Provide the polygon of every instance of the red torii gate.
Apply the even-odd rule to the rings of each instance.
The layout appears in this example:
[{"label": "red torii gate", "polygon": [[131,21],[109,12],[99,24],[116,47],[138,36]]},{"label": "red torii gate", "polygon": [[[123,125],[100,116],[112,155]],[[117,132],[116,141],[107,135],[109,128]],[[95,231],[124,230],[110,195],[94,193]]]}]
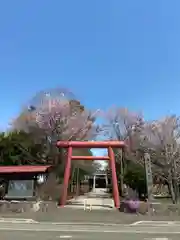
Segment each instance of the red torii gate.
[{"label": "red torii gate", "polygon": [[[67,194],[68,185],[70,176],[71,164],[71,160],[109,160],[110,166],[112,173],[113,192],[114,204],[116,208],[120,208],[120,200],[119,196],[118,183],[116,173],[115,159],[114,155],[113,148],[119,148],[123,149],[125,147],[125,143],[122,141],[104,141],[100,142],[76,141],[66,141],[68,142],[62,141],[58,141],[57,143],[57,147],[62,148],[67,148],[67,157],[64,175],[64,181],[63,188],[62,197],[60,201],[60,206],[64,206],[66,204]],[[93,156],[72,156],[72,152],[73,148],[104,148],[108,149],[108,156],[99,156],[101,157]]]}]

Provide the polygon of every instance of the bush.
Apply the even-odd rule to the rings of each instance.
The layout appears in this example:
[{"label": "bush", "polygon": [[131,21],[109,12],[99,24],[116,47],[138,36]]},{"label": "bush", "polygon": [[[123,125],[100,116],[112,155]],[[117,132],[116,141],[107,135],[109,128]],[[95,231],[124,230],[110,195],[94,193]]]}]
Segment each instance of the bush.
[{"label": "bush", "polygon": [[131,212],[138,212],[140,205],[140,201],[139,200],[135,200],[129,199],[130,200],[126,200],[125,203],[126,206],[128,211]]}]

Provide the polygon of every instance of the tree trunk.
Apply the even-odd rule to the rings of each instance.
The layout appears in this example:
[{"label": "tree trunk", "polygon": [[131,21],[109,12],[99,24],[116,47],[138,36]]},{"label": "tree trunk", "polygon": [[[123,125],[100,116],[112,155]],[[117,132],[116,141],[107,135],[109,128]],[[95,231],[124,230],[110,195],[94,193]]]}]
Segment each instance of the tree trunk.
[{"label": "tree trunk", "polygon": [[175,193],[172,179],[168,181],[168,183],[169,193],[170,193],[173,204],[176,204],[176,197]]},{"label": "tree trunk", "polygon": [[172,171],[173,177],[173,183],[175,195],[176,203],[178,202],[179,198],[179,182],[177,176],[177,170],[176,159],[174,159],[173,162],[173,167]]},{"label": "tree trunk", "polygon": [[79,169],[80,171],[79,167],[77,167],[76,178],[76,196],[79,196],[79,184],[80,186],[79,181]]},{"label": "tree trunk", "polygon": [[179,186],[177,180],[174,179],[173,183],[175,195],[175,200],[177,204],[179,200]]},{"label": "tree trunk", "polygon": [[74,167],[72,167],[72,173],[70,187],[71,185],[70,190],[72,194],[74,191],[74,183],[73,185],[74,181],[74,177],[76,168]]},{"label": "tree trunk", "polygon": [[170,193],[173,204],[176,204],[178,201],[179,197],[178,184],[176,174],[176,170],[174,162],[173,161],[173,165],[171,169],[169,169],[168,176],[169,174],[168,179],[168,183],[169,193]]},{"label": "tree trunk", "polygon": [[121,172],[120,178],[121,192],[122,198],[124,195],[124,177]]},{"label": "tree trunk", "polygon": [[121,149],[120,163],[120,178],[121,190],[122,198],[124,195],[124,173],[123,158],[123,153]]}]

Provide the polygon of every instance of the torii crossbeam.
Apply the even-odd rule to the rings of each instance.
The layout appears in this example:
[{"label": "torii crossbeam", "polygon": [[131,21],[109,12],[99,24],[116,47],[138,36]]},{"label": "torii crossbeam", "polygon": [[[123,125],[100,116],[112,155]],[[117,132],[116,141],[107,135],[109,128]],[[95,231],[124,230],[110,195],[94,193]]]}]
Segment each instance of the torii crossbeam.
[{"label": "torii crossbeam", "polygon": [[[71,160],[109,160],[110,166],[112,173],[113,192],[114,204],[116,208],[120,208],[120,201],[119,194],[117,177],[116,172],[115,159],[114,155],[113,148],[119,148],[123,149],[125,147],[125,143],[122,141],[104,141],[100,142],[76,141],[66,141],[68,142],[62,141],[58,141],[57,143],[57,147],[61,148],[65,148],[68,150],[67,153],[67,158],[65,168],[64,176],[64,180],[62,196],[60,202],[60,206],[64,206],[66,204],[67,194],[68,185],[70,176],[71,166]],[[72,156],[72,152],[73,148],[106,148],[108,151],[108,156],[99,156],[101,157],[93,156]]]}]

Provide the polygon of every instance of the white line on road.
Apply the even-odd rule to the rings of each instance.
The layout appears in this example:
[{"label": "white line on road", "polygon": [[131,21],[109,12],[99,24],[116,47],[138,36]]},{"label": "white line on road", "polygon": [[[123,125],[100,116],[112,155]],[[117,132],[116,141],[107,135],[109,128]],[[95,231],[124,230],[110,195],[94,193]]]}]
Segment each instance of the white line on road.
[{"label": "white line on road", "polygon": [[35,221],[36,220],[31,219],[17,218],[0,218],[0,222],[3,223],[39,223]]},{"label": "white line on road", "polygon": [[178,226],[177,225],[179,226],[180,225],[180,221],[138,221],[133,223],[129,225],[134,226],[171,226],[169,225],[176,226],[174,225]]},{"label": "white line on road", "polygon": [[61,228],[39,228],[22,228],[18,227],[14,228],[10,227],[0,227],[0,231],[19,231],[26,232],[24,231],[45,232],[75,232],[94,233],[117,233],[134,234],[132,233],[147,234],[149,235],[154,234],[160,234],[175,235],[180,234],[180,231],[167,231],[155,229],[150,230],[144,229],[120,229],[114,230],[116,229],[111,230],[109,229],[105,230],[101,229],[81,229]]},{"label": "white line on road", "polygon": [[[180,234],[180,230],[179,225],[167,224],[165,228],[161,225],[156,224],[152,226],[147,224],[143,225],[141,224],[133,225],[112,224],[108,225],[108,224],[99,225],[96,223],[90,224],[86,223],[82,224],[78,223],[74,224],[70,223],[71,222],[65,223],[66,222],[55,224],[50,224],[46,222],[33,222],[29,225],[27,221],[23,222],[2,222],[0,225],[0,231],[8,231],[13,232],[17,231],[26,232],[57,232],[66,233],[59,236],[64,236],[71,235],[71,233],[101,233],[99,234],[108,233],[115,233],[134,234],[138,233],[141,234],[145,234],[149,235],[156,234],[165,235],[163,234],[170,235]],[[153,221],[146,221],[151,224],[152,224]],[[141,223],[143,222],[142,220]]]},{"label": "white line on road", "polygon": [[28,219],[16,218],[12,219],[14,218],[0,218],[0,222],[5,223],[14,223],[12,224],[21,223],[31,223],[45,225],[43,224],[48,225],[57,225],[61,226],[62,224],[62,226],[67,225],[80,226],[78,225],[85,226],[83,225],[94,226],[122,226],[126,225],[127,227],[127,224],[111,223],[95,222],[47,222],[49,221],[39,222],[32,219]]},{"label": "white line on road", "polygon": [[171,240],[168,238],[146,238],[143,240]]},{"label": "white line on road", "polygon": [[145,221],[138,221],[131,224],[133,226],[138,225],[144,222]]},{"label": "white line on road", "polygon": [[71,236],[65,235],[63,236],[59,236],[59,238],[64,239],[71,239],[73,237]]},{"label": "white line on road", "polygon": [[97,226],[124,226],[124,224],[112,223],[95,222],[37,222],[40,224],[44,224],[59,225],[89,225],[94,226],[92,225]]}]

